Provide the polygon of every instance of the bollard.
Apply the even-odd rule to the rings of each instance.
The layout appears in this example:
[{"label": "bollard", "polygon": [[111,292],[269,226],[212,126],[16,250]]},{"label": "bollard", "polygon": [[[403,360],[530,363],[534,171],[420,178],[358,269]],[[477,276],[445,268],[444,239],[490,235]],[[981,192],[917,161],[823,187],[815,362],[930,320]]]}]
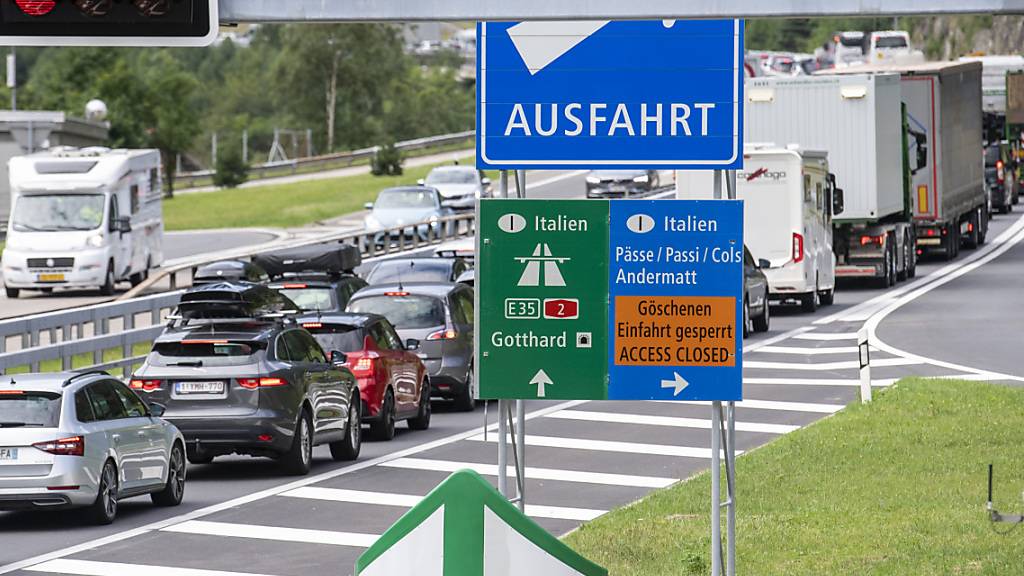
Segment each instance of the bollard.
[{"label": "bollard", "polygon": [[868,331],[865,327],[858,332],[858,347],[860,371],[860,394],[862,403],[869,403],[872,399],[872,395],[870,367],[870,355]]}]

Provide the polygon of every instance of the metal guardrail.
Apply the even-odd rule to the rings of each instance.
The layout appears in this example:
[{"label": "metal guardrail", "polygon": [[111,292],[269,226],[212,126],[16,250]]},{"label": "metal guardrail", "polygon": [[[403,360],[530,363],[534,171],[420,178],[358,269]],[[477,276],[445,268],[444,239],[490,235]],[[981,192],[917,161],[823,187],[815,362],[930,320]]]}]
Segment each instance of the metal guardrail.
[{"label": "metal guardrail", "polygon": [[[266,177],[297,173],[301,170],[319,168],[351,166],[359,161],[371,159],[380,149],[380,145],[356,150],[285,161],[269,162],[249,167],[247,173],[250,179],[261,179]],[[426,149],[475,140],[475,130],[421,138],[396,143],[395,147],[401,151],[406,151]],[[215,174],[215,170],[203,170],[199,171],[178,173],[174,178],[177,185],[187,188],[194,187],[196,180],[210,178]]]},{"label": "metal guardrail", "polygon": [[[162,332],[166,315],[176,307],[183,291],[178,289],[177,274],[186,271],[191,273],[204,264],[232,258],[249,258],[260,252],[240,250],[234,253],[220,253],[217,258],[199,258],[192,262],[164,270],[115,301],[80,308],[0,321],[0,375],[14,367],[39,372],[45,364],[59,361],[62,369],[124,369],[126,375],[145,358],[133,355],[133,346],[150,342]],[[444,217],[435,221],[370,232],[333,233],[283,244],[273,249],[295,248],[333,242],[342,242],[357,246],[365,258],[384,256],[422,248],[475,234],[475,213]],[[135,297],[137,293],[163,278],[171,279],[171,292]],[[74,358],[91,354],[88,365],[74,366]],[[108,351],[116,351],[119,358],[106,361],[103,354]],[[12,339],[20,345],[18,350],[8,352],[8,344]]]}]

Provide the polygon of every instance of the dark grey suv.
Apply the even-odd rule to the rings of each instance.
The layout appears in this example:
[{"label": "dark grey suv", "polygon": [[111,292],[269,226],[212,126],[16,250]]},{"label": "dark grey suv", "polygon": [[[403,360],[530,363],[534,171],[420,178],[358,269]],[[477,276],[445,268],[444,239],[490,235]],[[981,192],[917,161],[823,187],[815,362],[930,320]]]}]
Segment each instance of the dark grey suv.
[{"label": "dark grey suv", "polygon": [[328,444],[335,460],[355,460],[361,448],[360,394],[354,376],[344,365],[344,355],[333,351],[329,359],[311,334],[286,316],[295,305],[273,290],[254,284],[211,284],[190,290],[182,298],[176,318],[155,342],[152,351],[132,379],[133,386],[147,400],[167,407],[163,417],[177,426],[185,437],[188,460],[193,463],[208,463],[216,456],[234,453],[277,458],[290,473],[305,474],[310,470],[313,445]]}]

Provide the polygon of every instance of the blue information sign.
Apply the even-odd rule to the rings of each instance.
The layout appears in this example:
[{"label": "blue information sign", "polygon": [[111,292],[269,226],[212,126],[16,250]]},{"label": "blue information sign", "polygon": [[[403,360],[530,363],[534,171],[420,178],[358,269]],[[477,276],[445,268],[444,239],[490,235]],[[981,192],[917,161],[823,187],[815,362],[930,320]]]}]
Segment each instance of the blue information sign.
[{"label": "blue information sign", "polygon": [[608,399],[742,400],[743,295],[744,285],[743,210],[741,201],[646,200],[610,202],[609,297],[609,380]]},{"label": "blue information sign", "polygon": [[736,169],[742,166],[743,21],[739,20],[663,21],[633,21],[494,22],[478,24],[478,65],[477,166],[498,169],[557,168],[601,168]]}]

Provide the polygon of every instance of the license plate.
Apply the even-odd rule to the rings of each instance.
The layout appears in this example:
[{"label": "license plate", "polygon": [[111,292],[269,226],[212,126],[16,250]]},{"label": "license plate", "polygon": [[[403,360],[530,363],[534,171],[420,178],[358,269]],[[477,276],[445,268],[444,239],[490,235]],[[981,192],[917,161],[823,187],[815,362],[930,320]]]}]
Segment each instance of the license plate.
[{"label": "license plate", "polygon": [[65,281],[65,275],[61,273],[59,274],[38,274],[38,282],[61,282]]},{"label": "license plate", "polygon": [[188,382],[180,382],[176,383],[176,394],[223,394],[225,390],[225,383],[222,381],[190,381]]},{"label": "license plate", "polygon": [[5,461],[14,461],[18,460],[18,448],[0,448],[0,462]]}]

